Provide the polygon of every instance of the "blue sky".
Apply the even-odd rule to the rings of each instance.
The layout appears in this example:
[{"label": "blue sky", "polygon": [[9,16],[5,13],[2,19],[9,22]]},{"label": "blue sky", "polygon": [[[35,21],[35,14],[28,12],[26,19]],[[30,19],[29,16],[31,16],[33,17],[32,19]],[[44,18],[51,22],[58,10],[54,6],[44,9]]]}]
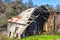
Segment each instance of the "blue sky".
[{"label": "blue sky", "polygon": [[[51,5],[56,6],[56,4],[60,4],[60,0],[32,0],[34,5],[35,5],[35,4],[39,6],[42,5],[47,4]],[[23,0],[24,3],[29,1],[27,0]]]}]

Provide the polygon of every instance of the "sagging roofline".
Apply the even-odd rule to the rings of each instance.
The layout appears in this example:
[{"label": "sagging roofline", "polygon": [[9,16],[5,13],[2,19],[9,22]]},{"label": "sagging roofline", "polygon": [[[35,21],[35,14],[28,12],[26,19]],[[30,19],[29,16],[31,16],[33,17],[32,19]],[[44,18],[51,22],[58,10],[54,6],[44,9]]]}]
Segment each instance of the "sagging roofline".
[{"label": "sagging roofline", "polygon": [[[21,15],[20,14],[22,14],[24,11],[21,12],[18,16],[14,16],[14,17],[12,17],[11,19],[15,18]],[[11,23],[16,23],[20,18],[16,22],[11,22],[11,21],[9,21],[10,19],[7,21]],[[31,13],[33,13],[36,7],[34,7],[34,10]],[[29,9],[27,9],[28,11]],[[32,9],[32,8],[29,8]],[[26,11],[26,10],[25,10]]]}]

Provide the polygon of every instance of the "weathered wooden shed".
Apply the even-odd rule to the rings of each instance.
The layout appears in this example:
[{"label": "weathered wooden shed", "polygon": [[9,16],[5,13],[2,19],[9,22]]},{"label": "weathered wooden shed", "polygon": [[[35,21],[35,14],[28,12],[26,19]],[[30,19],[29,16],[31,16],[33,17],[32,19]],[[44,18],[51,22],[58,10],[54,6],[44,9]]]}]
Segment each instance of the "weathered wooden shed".
[{"label": "weathered wooden shed", "polygon": [[47,9],[43,6],[41,6],[39,7],[31,8],[24,11],[17,16],[14,17],[8,20],[8,28],[7,26],[8,30],[7,28],[8,34],[8,36],[12,38],[14,37],[19,38],[31,35],[35,35],[45,32],[43,31],[47,31],[48,28],[45,26],[44,26],[46,22],[47,22],[50,15],[50,14]]}]

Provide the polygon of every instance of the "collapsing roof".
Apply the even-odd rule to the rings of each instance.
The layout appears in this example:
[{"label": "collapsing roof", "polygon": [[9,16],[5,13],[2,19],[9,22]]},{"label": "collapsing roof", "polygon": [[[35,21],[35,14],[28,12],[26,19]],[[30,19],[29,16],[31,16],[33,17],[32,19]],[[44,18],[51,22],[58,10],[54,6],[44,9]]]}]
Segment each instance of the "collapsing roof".
[{"label": "collapsing roof", "polygon": [[[30,16],[32,15],[34,11],[38,11],[38,12],[43,10],[45,13],[47,11],[45,7],[43,6],[38,6],[40,7],[36,7],[28,9],[19,14],[19,15],[8,20],[8,22],[17,23],[22,24],[26,24],[30,21],[27,20],[32,17]],[[36,15],[37,15],[37,14],[36,13]]]},{"label": "collapsing roof", "polygon": [[21,14],[8,20],[8,22],[16,23],[25,24],[29,21],[28,20],[30,17],[35,8],[31,8],[24,11],[25,12],[19,13]]}]

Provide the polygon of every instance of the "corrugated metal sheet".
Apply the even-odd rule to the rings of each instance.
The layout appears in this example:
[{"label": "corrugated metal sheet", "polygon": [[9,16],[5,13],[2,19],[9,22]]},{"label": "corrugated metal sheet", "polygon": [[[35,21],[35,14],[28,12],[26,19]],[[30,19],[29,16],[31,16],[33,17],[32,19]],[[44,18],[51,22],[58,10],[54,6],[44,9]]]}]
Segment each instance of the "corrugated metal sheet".
[{"label": "corrugated metal sheet", "polygon": [[21,13],[19,13],[21,14],[8,20],[8,22],[13,22],[22,24],[26,24],[28,21],[28,20],[30,17],[35,8],[32,8],[28,9],[24,11]]}]

